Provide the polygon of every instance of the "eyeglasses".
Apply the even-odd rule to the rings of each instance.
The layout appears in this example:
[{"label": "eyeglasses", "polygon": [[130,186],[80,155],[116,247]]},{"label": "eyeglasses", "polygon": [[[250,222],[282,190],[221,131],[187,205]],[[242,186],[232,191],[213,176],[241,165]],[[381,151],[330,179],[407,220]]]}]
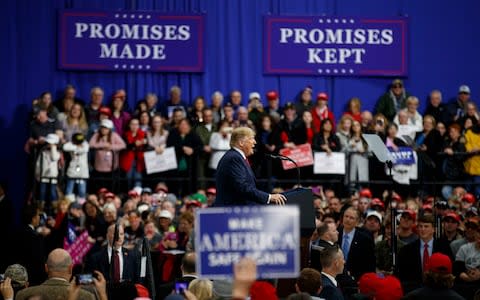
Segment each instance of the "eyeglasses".
[{"label": "eyeglasses", "polygon": [[396,84],[392,86],[394,87],[392,88],[402,88],[402,85],[398,84]]}]

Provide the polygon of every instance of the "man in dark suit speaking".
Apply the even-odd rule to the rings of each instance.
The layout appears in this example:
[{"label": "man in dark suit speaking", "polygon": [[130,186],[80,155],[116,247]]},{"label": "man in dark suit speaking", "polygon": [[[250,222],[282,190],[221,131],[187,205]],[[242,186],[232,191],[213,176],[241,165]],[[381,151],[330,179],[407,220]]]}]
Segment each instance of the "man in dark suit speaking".
[{"label": "man in dark suit speaking", "polygon": [[238,127],[232,133],[230,143],[231,149],[225,153],[218,165],[216,175],[216,182],[217,194],[214,206],[246,205],[267,204],[273,203],[279,205],[284,205],[286,201],[285,195],[279,194],[269,194],[256,188],[256,182],[254,174],[248,162],[247,157],[253,154],[253,149],[256,143],[254,131],[246,127]]}]

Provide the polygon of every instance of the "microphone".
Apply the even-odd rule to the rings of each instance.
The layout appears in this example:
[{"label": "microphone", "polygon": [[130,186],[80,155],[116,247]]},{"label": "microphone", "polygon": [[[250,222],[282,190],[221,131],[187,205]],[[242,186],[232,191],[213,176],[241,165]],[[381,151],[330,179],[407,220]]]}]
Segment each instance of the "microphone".
[{"label": "microphone", "polygon": [[288,161],[292,161],[295,165],[295,162],[288,157],[281,155],[265,154],[269,157],[275,159],[283,160]]},{"label": "microphone", "polygon": [[292,159],[290,157],[279,154],[280,155],[268,154],[264,154],[267,156],[274,159],[280,159],[278,160],[288,161],[292,162],[295,166],[297,171],[297,186],[299,187],[301,186],[300,181],[300,169],[297,163]]}]

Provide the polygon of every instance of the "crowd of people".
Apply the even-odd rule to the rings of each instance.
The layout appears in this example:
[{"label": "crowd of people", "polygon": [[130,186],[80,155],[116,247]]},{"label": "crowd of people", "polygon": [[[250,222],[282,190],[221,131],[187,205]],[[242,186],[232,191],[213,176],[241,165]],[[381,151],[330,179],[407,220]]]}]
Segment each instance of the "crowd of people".
[{"label": "crowd of people", "polygon": [[[275,91],[266,92],[266,104],[258,92],[250,93],[245,107],[240,91],[232,91],[225,102],[221,92],[213,92],[210,105],[203,97],[196,97],[190,107],[182,98],[181,89],[175,86],[170,89],[169,98],[160,102],[155,94],[148,94],[131,109],[124,90],[115,90],[108,104],[100,87],[92,88],[89,102],[78,99],[74,86],[67,86],[61,99],[53,102],[51,92],[43,93],[33,104],[30,134],[25,146],[29,159],[31,197],[23,210],[21,229],[2,235],[15,241],[1,268],[19,264],[29,279],[11,278],[2,284],[1,293],[9,287],[42,286],[59,277],[68,280],[72,275],[86,272],[97,274],[94,285],[80,290],[100,298],[120,299],[111,296],[116,290],[129,289],[131,297],[142,294],[142,287],[156,286],[156,299],[162,299],[171,293],[178,278],[193,282],[188,286],[187,299],[222,299],[235,297],[232,283],[198,278],[195,273],[194,239],[195,209],[215,206],[216,187],[212,179],[221,156],[230,148],[230,137],[234,128],[245,126],[255,130],[257,142],[250,164],[258,178],[269,180],[263,187],[268,192],[280,192],[294,185],[285,183],[296,175],[281,169],[280,162],[265,159],[265,154],[278,154],[281,149],[307,144],[316,152],[344,152],[348,160],[346,174],[332,185],[326,177],[313,173],[313,167],[302,167],[302,180],[312,188],[317,228],[310,239],[309,266],[302,271],[289,298],[316,297],[328,299],[399,299],[403,296],[414,299],[440,291],[472,300],[480,282],[480,220],[478,216],[478,198],[480,194],[480,118],[468,86],[462,85],[453,101],[443,102],[440,90],[430,92],[428,107],[423,114],[418,111],[419,99],[408,94],[401,80],[396,79],[378,101],[374,113],[361,109],[361,99],[351,98],[345,112],[338,120],[328,107],[329,95],[322,92],[314,96],[312,86],[303,88],[295,99],[281,107],[280,95]],[[371,154],[362,137],[364,133],[377,133],[391,152],[409,146],[416,152],[419,180],[441,182],[441,194],[430,187],[412,188],[408,185],[396,185],[393,193],[390,186],[368,185],[371,180],[387,178],[383,167]],[[147,175],[144,154],[148,150],[162,155],[168,147],[174,147],[177,169]],[[250,280],[240,283],[252,299],[276,299],[275,283]],[[80,260],[60,250],[86,233],[88,248]],[[153,282],[140,275],[142,249],[146,244],[152,254]],[[0,189],[1,220],[9,227],[8,193]],[[64,295],[78,290],[77,284],[61,282]],[[127,287],[107,286],[105,282],[137,284]],[[392,241],[392,221],[395,217],[399,221]],[[397,292],[382,297],[386,285]],[[118,261],[119,271],[109,268],[113,260]],[[396,245],[395,260],[392,255],[392,243]],[[43,290],[33,290],[42,297]]]}]

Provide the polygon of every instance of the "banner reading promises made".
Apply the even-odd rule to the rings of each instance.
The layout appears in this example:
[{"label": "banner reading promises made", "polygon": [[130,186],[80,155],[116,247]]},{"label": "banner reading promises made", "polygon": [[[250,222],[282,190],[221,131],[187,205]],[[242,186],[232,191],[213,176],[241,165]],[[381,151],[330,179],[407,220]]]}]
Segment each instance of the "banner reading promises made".
[{"label": "banner reading promises made", "polygon": [[150,11],[99,11],[63,10],[59,12],[58,35],[58,42],[59,46],[58,57],[59,68],[64,69],[91,70],[145,71],[202,72],[204,68],[204,15],[167,15]]},{"label": "banner reading promises made", "polygon": [[265,16],[264,21],[264,74],[287,74],[337,76],[407,76],[407,18],[389,18],[379,19],[352,17],[330,16],[313,17],[277,16]]}]

